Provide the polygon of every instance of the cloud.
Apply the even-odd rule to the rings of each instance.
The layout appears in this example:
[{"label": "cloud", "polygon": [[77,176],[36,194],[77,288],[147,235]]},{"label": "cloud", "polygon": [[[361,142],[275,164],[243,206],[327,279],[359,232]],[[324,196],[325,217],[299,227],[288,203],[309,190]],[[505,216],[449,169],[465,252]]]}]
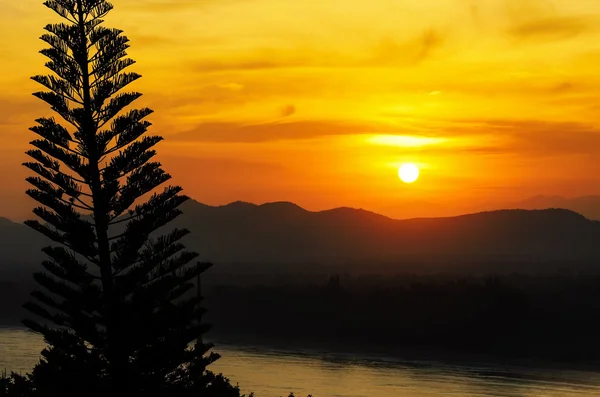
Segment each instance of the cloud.
[{"label": "cloud", "polygon": [[417,63],[429,57],[433,50],[441,46],[444,40],[439,34],[439,33],[431,28],[423,33],[421,37],[417,41],[416,49],[417,47],[418,49],[415,60]]},{"label": "cloud", "polygon": [[[471,119],[434,119],[422,120],[418,123],[411,125],[412,132],[407,134],[414,135],[418,130],[418,136],[449,140],[448,144],[444,144],[420,147],[414,149],[428,154],[443,153],[449,150],[458,153],[485,154],[509,154],[519,156],[528,156],[532,158],[585,155],[600,159],[600,128],[594,125],[580,122],[566,121],[549,121],[530,119],[475,118]],[[402,132],[392,132],[398,134]]]},{"label": "cloud", "polygon": [[227,83],[219,84],[218,87],[224,89],[232,91],[240,91],[246,87],[242,84],[231,82],[229,83]]},{"label": "cloud", "polygon": [[400,40],[396,38],[388,37],[381,40],[374,50],[374,54],[369,63],[376,66],[395,65],[412,65],[417,64],[431,57],[434,51],[442,46],[445,40],[439,32],[431,28],[423,31],[420,35],[408,40]]},{"label": "cloud", "polygon": [[507,152],[511,152],[521,155],[551,156],[571,154],[586,154],[596,156],[600,156],[597,149],[600,145],[600,128],[587,124],[576,122],[557,122],[537,120],[512,120],[490,119],[488,120],[462,120],[463,127],[454,127],[445,131],[461,132],[466,135],[471,134],[490,134],[506,142],[502,145]]},{"label": "cloud", "polygon": [[356,68],[389,66],[394,67],[416,65],[430,58],[436,50],[443,46],[445,39],[437,30],[430,28],[411,38],[404,38],[386,37],[372,44],[360,55],[337,52],[333,49],[319,49],[312,47],[258,48],[239,52],[228,58],[210,58],[200,59],[191,63],[191,67],[194,72],[208,73],[214,72],[267,71],[278,69],[322,68]]},{"label": "cloud", "polygon": [[589,30],[591,26],[589,17],[573,16],[562,16],[560,17],[551,17],[533,20],[517,24],[509,29],[508,33],[514,38],[525,40],[560,40],[570,38],[578,35]]},{"label": "cloud", "polygon": [[293,105],[287,105],[281,109],[281,117],[288,117],[296,113],[296,107]]},{"label": "cloud", "polygon": [[239,54],[243,59],[217,60],[209,59],[198,61],[193,63],[192,68],[196,71],[204,73],[209,72],[242,71],[255,71],[276,69],[300,67],[316,64],[314,60],[298,56],[288,57],[280,51],[272,50],[266,51],[257,51],[253,54],[245,55]]},{"label": "cloud", "polygon": [[498,145],[492,146],[488,144],[483,144],[480,146],[476,145],[458,146],[451,146],[445,147],[441,145],[433,147],[419,148],[416,151],[429,155],[439,155],[437,154],[450,155],[463,154],[471,156],[472,155],[504,155],[508,153],[507,149],[499,146]]},{"label": "cloud", "polygon": [[568,81],[564,81],[566,82],[559,83],[551,87],[551,92],[559,94],[564,93],[568,93],[573,91],[577,89],[578,88],[576,84]]},{"label": "cloud", "polygon": [[372,124],[334,121],[297,121],[299,122],[253,124],[249,125],[221,122],[212,122],[200,124],[191,130],[170,136],[168,140],[179,141],[206,142],[260,142],[286,140],[297,140],[314,138],[324,136],[341,135],[371,134],[395,131],[400,133],[401,129]]}]

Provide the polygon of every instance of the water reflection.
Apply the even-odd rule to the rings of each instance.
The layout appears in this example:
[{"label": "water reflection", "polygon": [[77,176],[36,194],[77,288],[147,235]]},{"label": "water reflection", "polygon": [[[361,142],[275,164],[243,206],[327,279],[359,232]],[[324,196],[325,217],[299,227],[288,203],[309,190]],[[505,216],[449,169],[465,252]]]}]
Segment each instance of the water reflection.
[{"label": "water reflection", "polygon": [[[217,350],[223,353],[223,358],[215,367],[229,374],[233,380],[240,383],[245,391],[260,391],[260,396],[278,396],[287,391],[295,391],[297,396],[308,393],[323,396],[363,397],[422,396],[493,396],[516,397],[600,396],[600,374],[590,371],[561,371],[557,370],[485,365],[454,365],[430,361],[405,361],[383,356],[371,357],[354,357],[342,354],[314,354],[305,351],[293,352],[272,350],[268,351],[220,346]],[[275,383],[280,388],[264,387]],[[269,383],[273,379],[279,380],[274,383]]]},{"label": "water reflection", "polygon": [[[304,350],[292,352],[274,349],[258,348],[247,348],[220,344],[216,350],[224,356],[214,364],[212,370],[226,374],[235,383],[239,383],[244,392],[254,391],[258,397],[277,397],[293,391],[299,397],[311,393],[316,397],[415,397],[434,396],[487,397],[491,396],[514,397],[553,397],[600,396],[600,374],[587,370],[563,370],[476,364],[451,364],[432,361],[400,360],[384,356],[363,355],[357,356],[339,353],[321,353]],[[0,329],[0,369],[6,368],[26,372],[39,360],[39,352],[45,345],[39,336],[20,329]]]},{"label": "water reflection", "polygon": [[4,328],[0,328],[0,371],[11,371],[24,373],[31,370],[32,366],[39,360],[41,350],[46,346],[41,337],[31,332],[22,329]]}]

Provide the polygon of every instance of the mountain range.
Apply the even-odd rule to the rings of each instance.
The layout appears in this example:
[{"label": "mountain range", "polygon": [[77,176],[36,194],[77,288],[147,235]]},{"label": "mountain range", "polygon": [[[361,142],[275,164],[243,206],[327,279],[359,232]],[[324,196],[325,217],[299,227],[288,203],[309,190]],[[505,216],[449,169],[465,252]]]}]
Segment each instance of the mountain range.
[{"label": "mountain range", "polygon": [[600,196],[583,196],[571,198],[567,198],[559,196],[552,196],[538,195],[524,200],[513,203],[504,208],[536,209],[557,208],[565,208],[584,215],[586,218],[594,220],[600,220]]},{"label": "mountain range", "polygon": [[[167,227],[189,228],[193,232],[183,240],[186,246],[200,254],[200,259],[219,264],[267,264],[283,266],[294,264],[353,264],[367,267],[374,263],[434,262],[451,264],[460,262],[509,263],[531,262],[594,263],[600,259],[600,222],[591,220],[573,211],[565,209],[522,210],[500,210],[453,217],[398,220],[360,209],[340,208],[317,212],[308,211],[292,203],[278,202],[259,205],[237,202],[222,206],[210,206],[191,200],[182,205],[183,214]],[[20,270],[28,272],[38,268],[43,257],[40,248],[48,243],[44,237],[24,225],[0,217],[0,275]],[[532,206],[541,203],[541,199],[530,202]]]}]

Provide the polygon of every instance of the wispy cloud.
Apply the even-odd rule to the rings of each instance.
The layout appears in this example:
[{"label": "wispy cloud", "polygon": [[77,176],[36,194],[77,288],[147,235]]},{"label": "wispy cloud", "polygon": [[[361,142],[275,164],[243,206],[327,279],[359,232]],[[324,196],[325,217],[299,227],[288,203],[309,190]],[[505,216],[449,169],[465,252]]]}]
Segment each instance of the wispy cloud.
[{"label": "wispy cloud", "polygon": [[340,56],[336,56],[335,51],[323,52],[314,49],[302,48],[256,48],[251,50],[241,51],[227,57],[216,58],[212,57],[194,61],[191,65],[194,71],[205,73],[211,72],[255,71],[278,69],[310,67],[319,67],[323,68],[340,66],[344,64],[343,60]]},{"label": "wispy cloud", "polygon": [[595,154],[600,146],[600,128],[588,124],[576,122],[555,122],[539,120],[531,120],[481,119],[479,120],[464,120],[452,127],[445,130],[451,133],[474,134],[482,134],[493,135],[504,141],[503,146],[504,150],[510,152],[524,156],[552,156],[574,154]]},{"label": "wispy cloud", "polygon": [[175,141],[208,142],[258,142],[307,139],[324,136],[339,135],[371,134],[376,132],[380,129],[375,125],[346,122],[328,121],[299,121],[297,122],[288,122],[244,125],[235,123],[217,122],[200,124],[191,130],[170,136],[169,139]]},{"label": "wispy cloud", "polygon": [[192,130],[174,135],[170,138],[171,140],[201,142],[258,142],[275,141],[295,139],[305,139],[327,135],[356,134],[368,133],[370,127],[366,125],[362,125],[346,123],[314,121],[306,121],[304,122],[276,123],[246,125],[234,123],[204,123],[199,125]]},{"label": "wispy cloud", "polygon": [[444,44],[445,40],[443,36],[436,29],[430,28],[418,35],[410,39],[402,39],[390,37],[384,38],[380,42],[374,49],[374,56],[367,62],[372,65],[382,66],[389,65],[413,65],[422,62],[431,56],[435,50],[439,49]]},{"label": "wispy cloud", "polygon": [[281,117],[288,117],[294,115],[296,112],[297,111],[295,106],[290,104],[285,106],[281,109]]},{"label": "wispy cloud", "polygon": [[239,91],[243,90],[245,86],[242,84],[231,82],[227,83],[218,84],[218,87],[221,88],[232,91]]},{"label": "wispy cloud", "polygon": [[188,131],[169,136],[169,141],[206,142],[236,142],[255,143],[288,140],[301,140],[327,136],[358,135],[372,135],[369,142],[385,145],[419,149],[424,151],[449,149],[467,153],[513,153],[522,155],[545,156],[554,156],[564,154],[586,154],[595,153],[600,145],[600,129],[588,124],[573,122],[554,122],[537,120],[483,119],[467,119],[432,123],[424,120],[420,127],[374,123],[334,121],[312,121],[280,122],[257,124],[245,124],[221,122],[209,122],[200,124]]},{"label": "wispy cloud", "polygon": [[515,38],[526,40],[558,40],[570,38],[578,35],[591,29],[592,25],[591,20],[589,16],[561,16],[557,17],[538,19],[518,24],[509,29],[509,34]]},{"label": "wispy cloud", "polygon": [[212,72],[267,71],[278,69],[318,68],[325,69],[346,68],[385,67],[414,66],[432,57],[434,53],[444,45],[446,38],[437,30],[429,28],[415,35],[406,37],[398,36],[388,36],[372,42],[367,47],[367,51],[362,51],[355,54],[344,53],[334,48],[321,49],[314,47],[291,46],[278,48],[274,47],[255,48],[248,50],[240,50],[233,55],[216,58],[214,57],[196,60],[191,64],[194,71],[203,73]]}]

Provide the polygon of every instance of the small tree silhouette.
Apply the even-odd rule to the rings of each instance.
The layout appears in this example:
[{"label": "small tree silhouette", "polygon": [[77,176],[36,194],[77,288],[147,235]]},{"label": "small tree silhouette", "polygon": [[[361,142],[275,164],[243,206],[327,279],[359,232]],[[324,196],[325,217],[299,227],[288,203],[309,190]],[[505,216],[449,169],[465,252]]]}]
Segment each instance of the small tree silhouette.
[{"label": "small tree silhouette", "polygon": [[123,71],[135,62],[127,57],[128,40],[120,30],[103,27],[103,19],[114,6],[103,0],[49,0],[43,3],[64,19],[63,23],[47,25],[41,39],[50,46],[40,52],[50,60],[45,64],[54,74],[32,78],[49,90],[33,94],[47,103],[67,123],[62,125],[53,118],[40,118],[31,130],[40,137],[30,143],[35,148],[26,152],[34,161],[23,164],[37,175],[26,179],[33,187],[26,193],[42,205],[32,210],[42,221],[26,221],[28,225],[61,245],[43,248],[49,259],[42,263],[46,271],[33,275],[43,289],[32,292],[34,300],[24,304],[28,310],[47,321],[23,320],[31,330],[42,334],[48,344],[32,374],[38,396],[214,395],[206,390],[218,384],[220,396],[239,395],[239,391],[224,378],[206,371],[206,367],[218,358],[200,338],[209,328],[201,322],[203,312],[199,297],[185,294],[193,288],[193,280],[211,265],[204,263],[190,264],[198,255],[185,250],[180,241],[189,231],[175,229],[169,234],[151,240],[150,235],[180,214],[178,206],[187,200],[178,186],[170,186],[141,203],[142,197],[171,178],[152,160],[156,153],[153,147],[163,139],[158,136],[143,136],[151,124],[144,119],[153,112],[148,108],[123,111],[142,94],[120,91],[142,76]]}]

